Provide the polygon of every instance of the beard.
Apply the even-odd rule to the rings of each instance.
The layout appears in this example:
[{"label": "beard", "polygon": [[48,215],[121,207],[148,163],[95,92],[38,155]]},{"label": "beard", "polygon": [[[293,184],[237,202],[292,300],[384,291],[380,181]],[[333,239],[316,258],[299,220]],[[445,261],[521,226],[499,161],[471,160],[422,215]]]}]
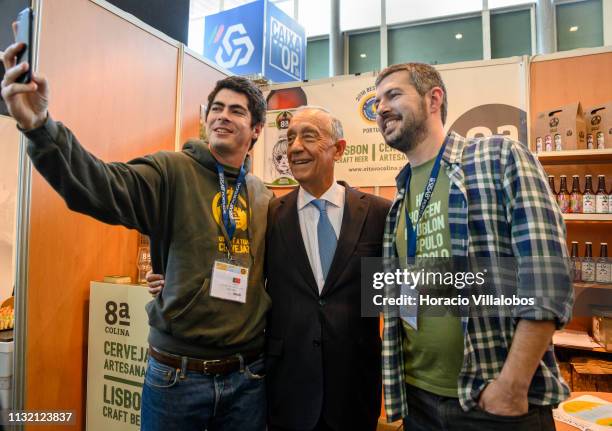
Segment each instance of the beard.
[{"label": "beard", "polygon": [[403,153],[411,151],[417,147],[427,137],[427,117],[425,100],[422,100],[420,108],[417,112],[404,114],[404,119],[399,129],[389,136],[383,135],[386,144],[395,149]]}]

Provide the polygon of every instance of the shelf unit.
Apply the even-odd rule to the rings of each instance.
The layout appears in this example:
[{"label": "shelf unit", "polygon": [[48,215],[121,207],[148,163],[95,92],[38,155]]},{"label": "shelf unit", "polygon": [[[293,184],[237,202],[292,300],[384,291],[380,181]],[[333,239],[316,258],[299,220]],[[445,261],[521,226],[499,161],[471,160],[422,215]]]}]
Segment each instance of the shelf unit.
[{"label": "shelf unit", "polygon": [[612,214],[593,214],[571,213],[564,213],[563,216],[564,220],[569,221],[580,221],[603,222],[601,221],[608,222],[612,222]]},{"label": "shelf unit", "polygon": [[612,149],[601,149],[597,150],[578,150],[556,151],[542,152],[535,154],[542,165],[553,164],[557,165],[562,164],[593,163],[612,163]]},{"label": "shelf unit", "polygon": [[575,282],[574,285],[575,288],[579,288],[584,289],[588,288],[607,289],[612,289],[612,284],[598,283],[593,283]]}]

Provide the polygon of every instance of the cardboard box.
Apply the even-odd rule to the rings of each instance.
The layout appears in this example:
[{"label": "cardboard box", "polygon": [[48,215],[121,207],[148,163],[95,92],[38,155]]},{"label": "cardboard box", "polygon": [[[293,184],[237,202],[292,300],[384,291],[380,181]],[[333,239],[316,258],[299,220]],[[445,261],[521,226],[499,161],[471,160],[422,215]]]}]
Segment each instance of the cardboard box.
[{"label": "cardboard box", "polygon": [[548,151],[554,151],[586,149],[586,124],[580,102],[538,113],[534,127],[535,152]]},{"label": "cardboard box", "polygon": [[606,307],[594,307],[592,311],[593,315],[592,319],[593,338],[606,349],[606,351],[612,352],[612,308]]},{"label": "cardboard box", "polygon": [[591,143],[593,149],[612,149],[612,102],[607,102],[609,103],[591,106],[585,111],[585,115],[587,127],[587,148],[589,147],[589,143]]}]

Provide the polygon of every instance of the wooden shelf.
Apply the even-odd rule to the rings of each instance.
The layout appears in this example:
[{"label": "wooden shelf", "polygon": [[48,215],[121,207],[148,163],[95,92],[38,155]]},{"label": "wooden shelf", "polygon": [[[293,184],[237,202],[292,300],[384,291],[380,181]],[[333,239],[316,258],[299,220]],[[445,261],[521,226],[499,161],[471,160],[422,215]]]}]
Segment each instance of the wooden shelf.
[{"label": "wooden shelf", "polygon": [[577,150],[557,151],[543,152],[536,154],[536,156],[542,164],[574,164],[583,162],[600,163],[612,163],[612,149],[601,149],[597,150]]},{"label": "wooden shelf", "polygon": [[573,282],[574,287],[586,289],[587,288],[609,289],[612,289],[612,284],[596,283]]},{"label": "wooden shelf", "polygon": [[[594,341],[587,332],[577,331],[572,331],[560,330],[562,331],[557,331],[553,337],[553,341],[555,348],[562,348],[584,350],[584,351],[601,352],[606,353],[605,349],[594,342]],[[572,338],[576,338],[574,337],[589,339],[591,341],[587,344],[592,344],[592,346],[584,345],[572,344]],[[565,332],[569,332],[573,333],[570,339],[560,340],[555,341],[555,337]]]},{"label": "wooden shelf", "polygon": [[561,348],[570,349],[574,349],[587,351],[596,352],[607,353],[605,349],[602,347],[595,347],[591,348],[583,346],[577,346],[562,344],[554,344],[555,349]]},{"label": "wooden shelf", "polygon": [[564,220],[569,221],[595,221],[593,222],[602,221],[612,221],[612,214],[590,214],[568,213],[564,213],[563,216]]}]

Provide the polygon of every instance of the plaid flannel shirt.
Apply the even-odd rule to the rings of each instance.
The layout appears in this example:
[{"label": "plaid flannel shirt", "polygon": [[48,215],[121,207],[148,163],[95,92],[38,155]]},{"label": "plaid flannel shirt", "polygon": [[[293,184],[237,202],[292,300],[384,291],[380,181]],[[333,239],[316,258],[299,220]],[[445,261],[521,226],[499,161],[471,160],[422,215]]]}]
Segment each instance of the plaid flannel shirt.
[{"label": "plaid flannel shirt", "polygon": [[[546,271],[539,272],[531,266],[528,271],[520,258],[537,256],[550,256],[567,259],[565,225],[554,196],[550,193],[544,170],[525,145],[500,136],[468,140],[452,132],[447,137],[440,175],[447,174],[451,182],[448,210],[452,257],[514,257],[518,262],[518,279],[529,279],[535,297],[541,298],[535,306],[517,307],[512,317],[464,317],[464,362],[458,378],[458,392],[460,404],[465,411],[473,408],[486,384],[498,376],[508,354],[518,319],[543,320],[554,320],[559,329],[570,319],[573,302],[573,289],[569,271],[557,271],[553,280]],[[384,311],[382,366],[385,406],[388,421],[395,421],[408,415],[403,368],[402,338],[403,334],[401,320],[388,306]],[[543,357],[530,385],[528,396],[529,403],[537,405],[556,405],[568,397],[569,389],[561,377],[551,344]],[[395,240],[399,212],[405,195],[406,166],[397,177],[397,193],[387,218],[383,243],[383,258],[397,257]],[[391,297],[393,287],[388,287],[385,293]]]}]

